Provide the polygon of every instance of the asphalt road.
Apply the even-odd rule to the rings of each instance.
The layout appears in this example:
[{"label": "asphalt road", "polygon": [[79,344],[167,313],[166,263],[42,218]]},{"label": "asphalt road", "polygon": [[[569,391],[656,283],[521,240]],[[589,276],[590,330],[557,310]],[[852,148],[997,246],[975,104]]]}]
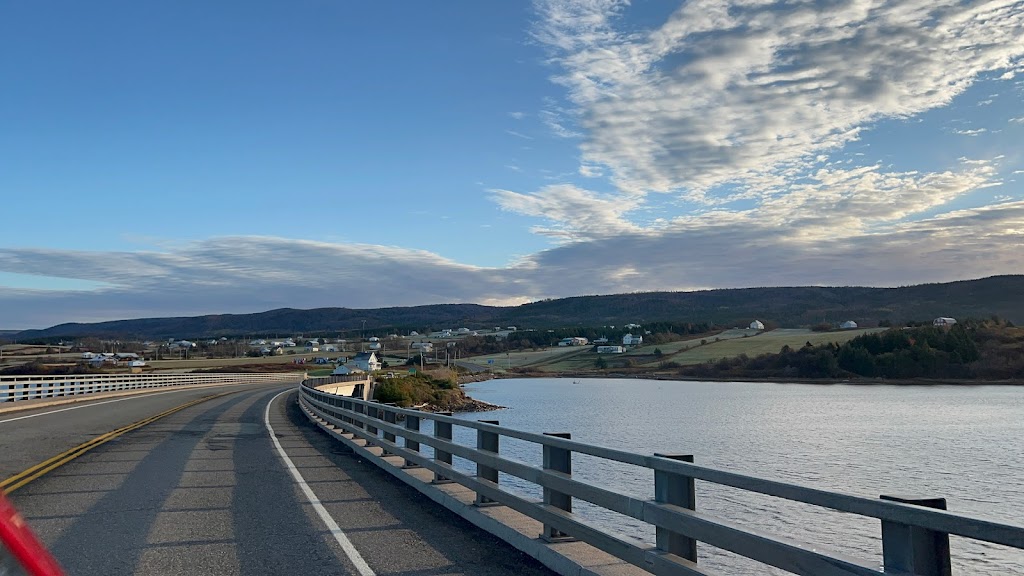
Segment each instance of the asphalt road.
[{"label": "asphalt road", "polygon": [[251,389],[255,387],[267,388],[265,383],[255,385],[217,386],[163,391],[67,404],[0,414],[0,481],[10,476],[98,436],[196,399],[224,392]]},{"label": "asphalt road", "polygon": [[[70,574],[79,575],[311,574],[481,575],[550,574],[543,566],[432,502],[369,463],[360,460],[309,423],[296,406],[292,387],[263,385],[198,404],[113,440],[14,492],[11,499]],[[283,450],[365,564],[363,571],[319,516],[280,458],[268,431],[265,412]],[[188,396],[172,395],[170,405],[149,405],[150,414],[130,401],[93,408],[108,415],[133,410],[132,415],[118,415],[127,423],[188,401]],[[119,425],[109,419],[103,427],[79,411],[61,413],[83,419],[79,442],[93,432],[104,433]],[[49,415],[6,424],[44,432]],[[10,446],[6,428],[0,428],[3,450]],[[72,421],[57,422],[57,428],[74,429]],[[34,438],[29,430],[21,430],[21,442]]]}]

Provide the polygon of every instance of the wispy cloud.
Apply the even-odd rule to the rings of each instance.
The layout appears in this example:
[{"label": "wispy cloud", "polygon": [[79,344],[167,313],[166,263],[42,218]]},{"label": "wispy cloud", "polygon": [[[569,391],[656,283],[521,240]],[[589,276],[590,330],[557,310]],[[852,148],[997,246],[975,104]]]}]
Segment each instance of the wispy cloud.
[{"label": "wispy cloud", "polygon": [[551,227],[537,227],[535,231],[552,237],[570,240],[587,239],[639,231],[638,227],[627,221],[623,216],[640,205],[641,198],[624,199],[603,195],[571,185],[551,185],[531,194],[498,189],[491,191],[493,198],[503,209],[525,215],[542,218],[550,223]]},{"label": "wispy cloud", "polygon": [[519,120],[525,118],[527,114],[525,112],[517,111],[512,111],[514,112],[509,112],[508,115],[514,119]]},{"label": "wispy cloud", "polygon": [[583,134],[567,127],[562,113],[550,110],[545,110],[541,112],[540,117],[543,122],[551,131],[555,135],[561,138],[580,138]]},{"label": "wispy cloud", "polygon": [[512,130],[506,130],[506,133],[513,136],[524,139],[529,140],[533,140],[534,138],[528,135]]},{"label": "wispy cloud", "polygon": [[988,130],[985,128],[981,128],[977,129],[957,129],[952,132],[959,135],[976,136],[987,132]]}]

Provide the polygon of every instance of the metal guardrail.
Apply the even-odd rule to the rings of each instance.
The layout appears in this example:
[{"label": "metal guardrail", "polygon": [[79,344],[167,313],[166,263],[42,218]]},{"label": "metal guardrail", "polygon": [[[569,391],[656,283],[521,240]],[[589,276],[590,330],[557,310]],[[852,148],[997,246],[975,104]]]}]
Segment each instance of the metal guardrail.
[{"label": "metal guardrail", "polygon": [[[1024,549],[1024,528],[946,512],[944,499],[911,499],[883,496],[877,500],[745,475],[695,464],[691,455],[671,454],[646,455],[573,441],[568,434],[537,434],[499,426],[496,421],[472,421],[334,395],[301,385],[299,397],[301,405],[308,414],[384,450],[384,454],[404,457],[407,466],[418,466],[432,471],[436,482],[454,481],[476,492],[476,505],[502,504],[544,524],[541,538],[551,541],[576,538],[649,572],[670,575],[702,575],[713,574],[697,564],[698,541],[792,573],[810,576],[905,574],[939,576],[951,575],[949,534]],[[743,526],[695,510],[695,479],[880,520],[884,568],[834,551]],[[650,469],[654,474],[654,500],[645,500],[575,479],[572,475],[572,455],[576,453]],[[652,546],[593,524],[572,511],[572,499],[578,499],[655,526],[656,544]],[[502,436],[540,445],[544,463],[540,468],[499,455]],[[532,500],[502,489],[497,482],[501,471],[542,487],[543,500]],[[457,426],[476,430],[476,447],[455,443],[452,430]],[[475,462],[476,475],[465,474],[452,467],[452,455]],[[435,423],[432,436],[419,431],[423,420]],[[423,445],[433,447],[433,458],[421,451]],[[404,426],[395,423],[404,416]]]},{"label": "metal guardrail", "polygon": [[40,376],[0,376],[0,404],[26,400],[63,397],[84,394],[186,385],[234,384],[262,382],[289,382],[300,378],[301,374],[273,373],[212,373],[204,374],[176,373],[174,374],[119,374]]},{"label": "metal guardrail", "polygon": [[308,387],[315,387],[337,383],[354,382],[361,382],[369,380],[371,375],[365,374],[352,374],[346,375],[332,374],[327,376],[306,378],[304,381]]}]

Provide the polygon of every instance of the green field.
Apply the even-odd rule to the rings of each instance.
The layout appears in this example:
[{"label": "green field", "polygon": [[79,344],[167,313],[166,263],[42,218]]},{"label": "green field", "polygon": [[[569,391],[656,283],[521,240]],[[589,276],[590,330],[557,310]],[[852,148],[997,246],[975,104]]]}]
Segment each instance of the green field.
[{"label": "green field", "polygon": [[660,344],[650,344],[630,349],[624,354],[629,355],[649,355],[654,354],[655,349],[660,349],[664,355],[669,355],[674,354],[686,348],[691,348],[700,344],[701,339],[712,341],[716,338],[723,340],[742,338],[746,336],[750,337],[759,334],[758,330],[744,329],[737,328],[724,331],[716,335],[691,338],[678,341]]},{"label": "green field", "polygon": [[176,369],[205,368],[255,364],[288,364],[299,358],[306,358],[306,366],[311,368],[318,365],[313,364],[313,359],[324,355],[320,353],[304,354],[282,355],[259,357],[220,358],[210,359],[204,358],[184,360],[157,360],[147,361],[147,365],[155,370]]},{"label": "green field", "polygon": [[[489,360],[493,360],[494,372],[502,371],[510,367],[515,368],[543,364],[554,361],[561,357],[571,356],[582,352],[581,348],[552,347],[547,349],[494,354],[462,358],[460,360],[486,366]],[[589,347],[584,347],[583,350],[589,350]]]},{"label": "green field", "polygon": [[710,338],[707,345],[693,347],[670,356],[667,352],[658,362],[668,360],[682,364],[696,364],[728,357],[733,357],[743,354],[752,357],[767,353],[778,353],[786,344],[792,348],[799,348],[810,342],[813,346],[833,342],[840,344],[863,334],[883,331],[887,328],[868,328],[833,332],[815,332],[804,329],[780,329],[761,333],[755,336],[725,339],[717,342]]},{"label": "green field", "polygon": [[[808,342],[816,346],[830,342],[842,343],[862,334],[883,331],[885,327],[831,332],[815,332],[804,329],[781,329],[765,332],[742,329],[728,330],[716,335],[656,345],[649,345],[633,349],[624,354],[608,354],[600,355],[588,348],[583,352],[555,358],[532,365],[536,369],[547,372],[565,372],[593,370],[598,358],[603,356],[611,369],[632,365],[655,368],[663,362],[670,361],[685,365],[702,363],[743,354],[752,357],[766,353],[778,353],[785,344],[793,348],[800,348]],[[654,349],[661,349],[662,355],[654,356]],[[705,340],[707,344],[701,345],[701,340]]]}]

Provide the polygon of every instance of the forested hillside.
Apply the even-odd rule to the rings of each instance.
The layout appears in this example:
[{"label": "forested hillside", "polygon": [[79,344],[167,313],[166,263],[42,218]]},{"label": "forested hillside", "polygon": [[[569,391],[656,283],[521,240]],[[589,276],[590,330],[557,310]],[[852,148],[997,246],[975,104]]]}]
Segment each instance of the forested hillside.
[{"label": "forested hillside", "polygon": [[374,309],[324,308],[307,310],[283,309],[253,314],[234,314],[129,320],[88,324],[64,324],[43,330],[28,330],[12,336],[20,341],[88,336],[129,339],[191,338],[224,336],[289,335],[294,334],[357,335],[364,329],[375,332],[440,329],[464,326],[475,329],[509,325],[530,329],[549,329],[660,322],[687,323],[722,327],[744,325],[755,318],[776,327],[807,327],[819,324],[853,320],[866,327],[887,321],[897,324],[910,320],[925,320],[938,316],[986,318],[994,314],[1024,325],[1024,276],[1016,275],[965,281],[894,288],[836,287],[788,287],[729,289],[690,292],[663,292],[574,297],[548,300],[512,307],[495,307],[472,304],[448,304]]}]

